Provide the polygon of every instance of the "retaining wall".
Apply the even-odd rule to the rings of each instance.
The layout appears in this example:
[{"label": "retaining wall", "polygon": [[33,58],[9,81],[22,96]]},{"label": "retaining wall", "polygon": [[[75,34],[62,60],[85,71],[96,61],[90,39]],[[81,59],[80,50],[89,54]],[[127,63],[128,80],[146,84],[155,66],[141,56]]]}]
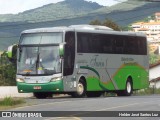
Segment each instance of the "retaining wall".
[{"label": "retaining wall", "polygon": [[11,97],[31,97],[34,95],[31,93],[18,93],[17,87],[15,86],[1,86],[0,89],[0,98]]}]

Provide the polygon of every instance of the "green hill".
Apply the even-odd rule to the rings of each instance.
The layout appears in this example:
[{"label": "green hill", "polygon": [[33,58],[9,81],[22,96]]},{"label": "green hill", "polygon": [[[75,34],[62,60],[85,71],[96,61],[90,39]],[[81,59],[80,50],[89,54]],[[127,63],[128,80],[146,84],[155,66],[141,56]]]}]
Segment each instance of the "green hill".
[{"label": "green hill", "polygon": [[21,32],[22,31],[26,29],[38,28],[43,27],[64,26],[66,26],[76,24],[88,24],[91,20],[98,19],[103,20],[107,18],[111,19],[121,26],[126,26],[134,22],[145,18],[149,16],[154,14],[156,12],[160,11],[160,4],[156,2],[146,2],[138,0],[128,0],[127,2],[121,3],[118,4],[110,7],[106,7],[98,5],[97,3],[89,2],[82,0],[68,0],[54,4],[51,4],[47,5],[21,13],[14,15],[9,14],[5,15],[0,15],[0,51],[5,49],[6,50],[8,46],[14,43],[17,43]]},{"label": "green hill", "polygon": [[55,5],[54,3],[52,4],[44,5],[44,6],[34,9],[30,10],[14,15],[8,14],[10,15],[0,15],[0,22],[16,22],[20,21],[33,22],[39,22],[53,20],[57,20],[65,18],[72,18],[81,15],[83,15],[90,12],[100,8],[103,7],[98,4],[94,2],[89,2],[82,0],[67,0],[65,1],[56,3]]}]

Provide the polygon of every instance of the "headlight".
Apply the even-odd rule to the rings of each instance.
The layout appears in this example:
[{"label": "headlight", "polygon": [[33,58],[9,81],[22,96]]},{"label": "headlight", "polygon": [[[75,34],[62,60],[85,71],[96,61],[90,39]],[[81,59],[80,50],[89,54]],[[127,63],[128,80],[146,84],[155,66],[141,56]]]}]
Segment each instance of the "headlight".
[{"label": "headlight", "polygon": [[20,78],[17,78],[16,81],[19,82],[25,82],[24,79]]},{"label": "headlight", "polygon": [[57,77],[55,78],[51,78],[50,82],[54,82],[57,81],[62,80],[62,77]]}]

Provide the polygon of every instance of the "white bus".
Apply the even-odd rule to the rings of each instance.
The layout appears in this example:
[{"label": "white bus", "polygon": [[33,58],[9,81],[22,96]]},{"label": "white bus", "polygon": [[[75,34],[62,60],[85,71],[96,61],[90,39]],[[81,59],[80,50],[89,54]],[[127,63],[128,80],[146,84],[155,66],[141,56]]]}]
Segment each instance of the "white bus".
[{"label": "white bus", "polygon": [[148,57],[146,36],[142,33],[128,32],[114,31],[107,27],[102,26],[86,25],[71,25],[73,26],[65,27],[41,28],[22,31],[20,39],[18,45],[14,46],[10,46],[8,50],[8,57],[13,60],[14,53],[12,49],[18,46],[17,53],[17,73],[16,77],[18,92],[23,93],[33,92],[37,98],[45,98],[54,94],[66,93],[71,95],[74,97],[82,97],[86,96],[91,97],[99,97],[102,93],[107,92],[114,92],[118,95],[124,95],[128,96],[132,94],[133,91],[145,88],[149,86],[148,77],[148,70],[149,66]]}]

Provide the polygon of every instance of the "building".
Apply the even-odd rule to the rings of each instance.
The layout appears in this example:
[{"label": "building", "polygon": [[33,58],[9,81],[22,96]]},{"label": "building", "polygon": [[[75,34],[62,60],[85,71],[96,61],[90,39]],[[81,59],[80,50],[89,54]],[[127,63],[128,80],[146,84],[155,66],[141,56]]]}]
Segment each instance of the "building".
[{"label": "building", "polygon": [[135,32],[142,32],[146,34],[147,36],[148,41],[153,42],[160,42],[160,12],[156,12],[158,13],[155,13],[155,20],[151,20],[148,22],[141,22],[133,23],[131,26]]},{"label": "building", "polygon": [[160,88],[160,61],[154,64],[150,65],[149,73],[149,77],[150,87],[159,88]]},{"label": "building", "polygon": [[158,13],[155,13],[155,21],[160,21],[160,12],[156,12]]},{"label": "building", "polygon": [[148,41],[153,42],[160,42],[160,20],[159,22],[151,21],[149,22],[145,23],[147,22],[140,22],[132,24],[132,27],[135,32],[142,32],[146,34],[147,36]]}]

